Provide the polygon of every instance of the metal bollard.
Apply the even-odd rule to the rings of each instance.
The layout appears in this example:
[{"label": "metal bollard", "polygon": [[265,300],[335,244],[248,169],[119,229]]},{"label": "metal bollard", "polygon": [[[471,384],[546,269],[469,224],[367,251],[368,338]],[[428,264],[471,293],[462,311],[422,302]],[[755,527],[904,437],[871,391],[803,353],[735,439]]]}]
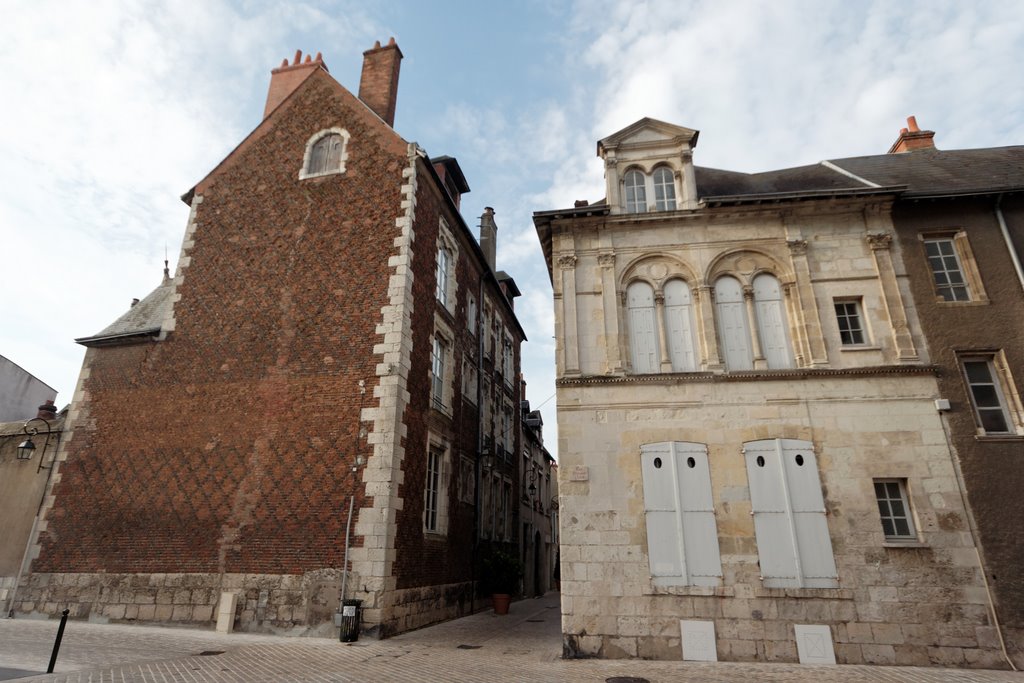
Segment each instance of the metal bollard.
[{"label": "metal bollard", "polygon": [[48,666],[47,673],[53,673],[59,650],[69,613],[69,609],[65,609],[62,613],[61,619]]},{"label": "metal bollard", "polygon": [[342,602],[340,642],[354,642],[358,640],[360,628],[361,612],[361,604],[362,600],[356,599],[347,599]]}]

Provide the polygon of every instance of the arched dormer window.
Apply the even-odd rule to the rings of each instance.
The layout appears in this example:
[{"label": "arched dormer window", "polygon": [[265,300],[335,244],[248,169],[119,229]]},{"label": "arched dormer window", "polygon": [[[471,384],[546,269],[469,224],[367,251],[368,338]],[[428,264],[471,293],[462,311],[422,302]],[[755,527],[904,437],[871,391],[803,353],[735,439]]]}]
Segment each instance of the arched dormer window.
[{"label": "arched dormer window", "polygon": [[633,372],[640,374],[656,373],[660,372],[660,352],[658,340],[658,331],[653,288],[647,282],[638,281],[630,284],[627,289],[627,304],[630,345]]},{"label": "arched dormer window", "polygon": [[788,326],[783,305],[782,289],[779,280],[771,274],[761,273],[753,279],[752,284],[758,332],[763,352],[769,369],[791,368],[793,364],[792,354],[787,331]]},{"label": "arched dormer window", "polygon": [[655,202],[657,211],[674,211],[676,208],[676,200],[674,179],[674,175],[671,169],[663,166],[661,166],[654,171],[653,178]]},{"label": "arched dormer window", "polygon": [[643,173],[637,169],[632,169],[625,174],[624,179],[626,210],[629,213],[639,213],[647,211],[646,188],[646,179]]},{"label": "arched dormer window", "polygon": [[715,306],[721,345],[726,368],[730,370],[753,370],[753,353],[751,341],[751,331],[744,299],[742,284],[733,276],[721,276],[715,283]]},{"label": "arched dormer window", "polygon": [[349,138],[349,134],[346,130],[339,128],[331,128],[317,133],[311,137],[307,143],[302,168],[300,172],[300,179],[327,175],[344,173],[347,156],[347,145]]}]

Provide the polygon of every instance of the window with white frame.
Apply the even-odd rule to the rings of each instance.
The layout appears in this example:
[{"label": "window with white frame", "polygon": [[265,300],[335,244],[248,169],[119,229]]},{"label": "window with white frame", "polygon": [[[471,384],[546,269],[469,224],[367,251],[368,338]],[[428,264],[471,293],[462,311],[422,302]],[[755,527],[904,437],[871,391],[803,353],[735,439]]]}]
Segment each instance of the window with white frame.
[{"label": "window with white frame", "polygon": [[917,535],[907,493],[906,479],[874,479],[873,484],[881,523],[886,540],[893,541],[917,541]]},{"label": "window with white frame", "polygon": [[653,287],[646,282],[638,281],[630,284],[627,288],[627,314],[630,336],[630,347],[633,371],[640,374],[660,372],[660,355]]},{"label": "window with white frame", "polygon": [[647,548],[651,577],[655,585],[679,585],[716,586],[720,584],[722,573],[707,452],[705,444],[686,442],[664,442],[643,445],[640,450],[647,536]]},{"label": "window with white frame", "polygon": [[829,588],[838,586],[836,569],[813,445],[808,441],[789,439],[771,439],[744,443],[744,451],[761,573],[765,588]]},{"label": "window with white frame", "polygon": [[446,469],[446,449],[443,445],[431,444],[428,450],[424,502],[424,529],[431,533],[445,533],[447,529]]},{"label": "window with white frame", "polygon": [[312,136],[307,142],[300,174],[300,179],[344,173],[347,156],[347,145],[350,136],[346,130],[341,128],[332,128],[320,131]]},{"label": "window with white frame", "polygon": [[1014,420],[1015,413],[1019,416],[1019,400],[1014,389],[1013,380],[1006,367],[1002,354],[996,353],[973,355],[961,355],[960,360],[974,413],[979,435],[994,435],[1022,433],[1020,426]]},{"label": "window with white frame", "polygon": [[647,212],[646,187],[646,179],[644,174],[640,170],[633,169],[628,171],[624,176],[624,184],[626,207],[626,212],[631,213]]},{"label": "window with white frame", "polygon": [[763,354],[769,369],[781,369],[793,367],[793,360],[789,339],[787,318],[785,313],[782,288],[778,279],[767,273],[761,273],[753,279],[752,284],[757,326]]},{"label": "window with white frame", "polygon": [[843,299],[834,301],[834,308],[842,346],[861,346],[866,344],[868,340],[863,317],[861,299]]},{"label": "window with white frame", "polygon": [[753,352],[751,342],[751,332],[741,283],[735,277],[724,276],[717,279],[715,283],[715,304],[720,340],[726,368],[730,370],[753,370]]},{"label": "window with white frame", "polygon": [[929,265],[931,269],[937,294],[945,301],[971,301],[971,294],[960,258],[958,254],[956,244],[953,237],[936,237],[923,240]]},{"label": "window with white frame", "polygon": [[663,166],[655,170],[652,177],[654,186],[655,205],[656,211],[674,211],[676,208],[676,201],[674,175],[671,169]]},{"label": "window with white frame", "polygon": [[676,278],[670,280],[664,285],[665,329],[671,365],[674,372],[692,372],[698,370],[698,358],[696,352],[696,339],[693,308],[690,289],[683,280]]},{"label": "window with white frame", "polygon": [[467,314],[466,318],[467,324],[467,329],[475,336],[477,332],[477,303],[475,298],[473,295],[469,295],[467,301]]},{"label": "window with white frame", "polygon": [[454,305],[457,297],[456,288],[456,272],[455,265],[457,261],[458,248],[450,229],[444,218],[440,218],[437,244],[436,267],[436,286],[435,293],[437,301],[450,312],[454,313]]},{"label": "window with white frame", "polygon": [[451,261],[451,255],[446,245],[441,245],[438,250],[437,254],[436,273],[436,295],[437,299],[444,307],[448,308],[448,280]]},{"label": "window with white frame", "polygon": [[441,336],[435,333],[433,345],[432,358],[432,398],[434,406],[441,409],[446,408],[445,397],[446,392],[445,389],[446,379],[445,375],[446,361],[446,357],[448,353],[448,344]]}]

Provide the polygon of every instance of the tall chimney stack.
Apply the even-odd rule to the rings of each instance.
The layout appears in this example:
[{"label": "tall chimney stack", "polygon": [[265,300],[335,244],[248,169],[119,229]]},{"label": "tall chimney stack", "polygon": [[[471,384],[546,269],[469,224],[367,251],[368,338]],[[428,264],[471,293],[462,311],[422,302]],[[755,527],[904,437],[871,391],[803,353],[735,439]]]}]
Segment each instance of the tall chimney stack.
[{"label": "tall chimney stack", "polygon": [[935,134],[934,131],[921,131],[918,126],[915,115],[907,118],[907,127],[901,129],[899,137],[893,144],[888,152],[889,154],[902,153],[923,149],[935,149],[933,138]]},{"label": "tall chimney stack", "polygon": [[485,207],[484,212],[481,217],[480,230],[480,247],[484,254],[485,259],[492,272],[495,271],[496,251],[496,234],[497,228],[494,219],[494,209],[491,207]]},{"label": "tall chimney stack", "polygon": [[47,400],[41,405],[37,407],[37,418],[39,418],[51,421],[55,419],[57,411],[53,400]]},{"label": "tall chimney stack", "polygon": [[403,56],[393,36],[384,48],[378,40],[372,49],[365,51],[359,91],[359,98],[391,127],[394,123],[400,66]]},{"label": "tall chimney stack", "polygon": [[327,66],[323,61],[321,53],[317,53],[314,58],[307,54],[303,62],[301,50],[296,50],[293,62],[289,64],[288,59],[284,59],[280,67],[273,69],[264,112],[264,119],[299,86],[312,71],[322,67],[327,72]]}]

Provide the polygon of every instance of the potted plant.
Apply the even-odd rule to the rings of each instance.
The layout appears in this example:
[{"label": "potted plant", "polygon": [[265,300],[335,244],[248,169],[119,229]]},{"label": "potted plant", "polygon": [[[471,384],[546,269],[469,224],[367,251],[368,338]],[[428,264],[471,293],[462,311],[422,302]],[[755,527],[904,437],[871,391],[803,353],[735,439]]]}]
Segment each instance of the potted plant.
[{"label": "potted plant", "polygon": [[519,582],[523,574],[522,564],[516,556],[506,551],[500,550],[495,550],[483,559],[481,566],[481,578],[484,592],[492,594],[492,603],[496,614],[503,615],[508,613],[512,595],[518,592]]}]

